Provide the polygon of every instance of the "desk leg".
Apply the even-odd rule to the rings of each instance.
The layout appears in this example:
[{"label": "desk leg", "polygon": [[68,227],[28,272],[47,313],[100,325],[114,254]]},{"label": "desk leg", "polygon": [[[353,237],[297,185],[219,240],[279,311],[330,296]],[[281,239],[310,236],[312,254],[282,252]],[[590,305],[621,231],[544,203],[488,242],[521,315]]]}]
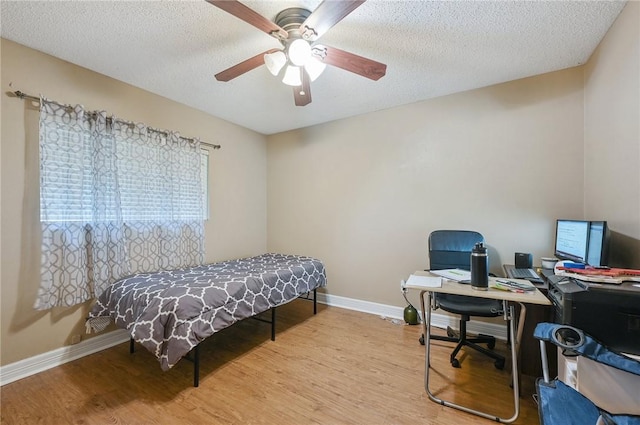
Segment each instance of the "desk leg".
[{"label": "desk leg", "polygon": [[[515,317],[513,306],[510,306],[507,301],[503,301],[504,309],[505,312],[504,317],[508,324],[510,332],[514,339],[511,344],[512,370],[512,374],[514,401],[514,413],[512,417],[508,418],[502,418],[463,406],[438,398],[431,392],[429,387],[430,365],[430,324],[433,293],[426,291],[421,291],[420,296],[423,324],[423,332],[425,336],[425,390],[429,398],[436,403],[453,408],[501,423],[511,423],[515,421],[519,415],[519,393],[517,347],[521,337],[523,327],[519,324],[524,322],[524,314],[521,314],[518,328],[518,332],[516,335],[514,319]],[[426,292],[428,301],[426,308],[424,297]]]},{"label": "desk leg", "polygon": [[518,362],[518,356],[520,344],[526,312],[524,305],[520,304],[522,306],[521,315],[518,321],[518,330],[516,334],[515,329],[515,325],[514,321],[516,317],[514,307],[506,301],[503,301],[505,314],[509,316],[505,318],[508,322],[511,335],[514,336],[511,345],[512,369],[512,380],[514,400],[514,415],[510,419],[501,421],[501,422],[508,423],[513,422],[519,415],[520,406],[519,401],[519,386],[520,378]]},{"label": "desk leg", "polygon": [[[520,310],[519,317],[515,315],[515,312],[512,305],[510,312],[512,316],[512,321],[517,319],[517,332],[516,336],[512,342],[516,347],[516,355],[519,362],[521,354],[520,354],[522,342],[522,338],[524,327],[527,310],[526,306],[522,303],[518,303],[520,306]],[[520,369],[518,367],[518,375],[513,379],[519,383],[521,382]]]},{"label": "desk leg", "polygon": [[[431,315],[432,293],[425,291],[420,291],[420,298],[422,317],[423,330],[423,334],[425,339],[425,373],[425,384],[428,394],[430,394],[428,387],[428,379],[430,363],[430,325]],[[428,303],[427,301],[428,308],[425,308],[424,296],[426,292],[428,297]]]}]

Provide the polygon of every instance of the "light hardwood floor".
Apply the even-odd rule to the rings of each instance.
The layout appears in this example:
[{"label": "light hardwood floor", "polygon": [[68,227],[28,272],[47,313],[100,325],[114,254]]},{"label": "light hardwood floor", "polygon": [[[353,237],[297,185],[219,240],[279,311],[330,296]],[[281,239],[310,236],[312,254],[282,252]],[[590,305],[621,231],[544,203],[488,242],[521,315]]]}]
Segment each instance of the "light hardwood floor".
[{"label": "light hardwood floor", "polygon": [[[316,317],[312,313],[312,305],[309,301],[297,300],[279,308],[276,342],[270,341],[269,325],[255,320],[245,320],[209,338],[201,347],[201,379],[199,388],[192,387],[192,363],[183,360],[168,372],[162,372],[156,359],[139,345],[133,356],[128,353],[128,343],[120,345],[4,386],[1,390],[1,424],[97,424],[297,424],[489,424],[495,422],[441,406],[429,400],[424,390],[424,349],[418,342],[421,326],[410,326],[373,315],[320,305]],[[454,369],[447,363],[452,344],[433,341],[433,386],[441,397],[459,402],[490,406],[498,416],[511,417],[510,361],[503,372],[496,370],[491,360],[469,350],[461,356],[462,369]],[[532,382],[524,377],[521,413],[515,424],[539,424],[537,408],[532,398]],[[506,344],[498,342],[496,350],[507,352]]]}]

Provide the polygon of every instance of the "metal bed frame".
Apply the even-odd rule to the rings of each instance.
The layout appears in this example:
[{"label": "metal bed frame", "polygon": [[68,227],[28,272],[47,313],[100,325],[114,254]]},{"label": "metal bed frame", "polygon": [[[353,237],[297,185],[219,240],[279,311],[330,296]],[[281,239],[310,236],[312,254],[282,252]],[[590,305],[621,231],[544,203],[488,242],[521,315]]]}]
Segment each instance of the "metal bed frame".
[{"label": "metal bed frame", "polygon": [[[199,343],[185,356],[183,358],[193,363],[194,367],[194,378],[193,383],[194,387],[199,387],[200,362]],[[271,314],[271,319],[269,320],[260,317],[252,316],[250,318],[267,323],[271,323],[271,341],[275,341],[276,331],[275,332],[276,322],[276,307],[270,308]],[[309,293],[307,293],[297,297],[305,300],[313,301],[313,314],[317,315],[317,287],[313,291],[313,299],[308,298]],[[133,338],[130,338],[129,351],[131,355],[135,352],[135,342]],[[302,296],[306,294],[306,298]]]}]

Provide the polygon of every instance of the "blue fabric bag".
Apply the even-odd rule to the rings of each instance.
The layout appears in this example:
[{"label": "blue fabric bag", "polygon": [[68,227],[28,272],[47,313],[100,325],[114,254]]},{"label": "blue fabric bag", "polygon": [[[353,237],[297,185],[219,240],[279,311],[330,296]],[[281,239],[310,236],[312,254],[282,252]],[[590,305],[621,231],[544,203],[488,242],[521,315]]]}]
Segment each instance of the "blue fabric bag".
[{"label": "blue fabric bag", "polygon": [[[590,400],[579,392],[558,379],[550,380],[548,376],[546,352],[541,345],[541,353],[543,360],[544,378],[539,379],[536,383],[540,421],[541,425],[640,425],[640,416],[620,414],[611,414],[601,409]],[[535,338],[552,343],[562,348],[564,356],[582,356],[614,368],[637,375],[640,380],[640,362],[612,351],[579,329],[566,325],[547,323],[541,323],[536,326],[534,333]],[[638,403],[640,403],[640,394],[638,394]]]}]

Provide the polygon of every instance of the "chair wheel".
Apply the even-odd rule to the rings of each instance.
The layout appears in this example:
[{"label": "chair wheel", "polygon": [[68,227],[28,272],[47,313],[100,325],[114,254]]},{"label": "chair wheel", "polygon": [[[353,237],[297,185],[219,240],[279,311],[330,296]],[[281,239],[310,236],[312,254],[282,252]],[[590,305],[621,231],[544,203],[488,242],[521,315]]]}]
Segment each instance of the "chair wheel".
[{"label": "chair wheel", "polygon": [[419,337],[419,343],[422,345],[426,344],[425,343],[425,339],[424,335],[421,335],[420,339]]},{"label": "chair wheel", "polygon": [[505,363],[505,359],[496,359],[494,363],[495,368],[500,370],[504,369]]},{"label": "chair wheel", "polygon": [[495,340],[492,340],[487,343],[487,345],[488,349],[493,350],[495,347]]},{"label": "chair wheel", "polygon": [[457,337],[456,333],[455,332],[452,328],[448,326],[447,329],[447,336],[451,338],[453,338]]},{"label": "chair wheel", "polygon": [[455,358],[451,361],[451,365],[455,368],[460,368],[460,363],[457,358]]}]

